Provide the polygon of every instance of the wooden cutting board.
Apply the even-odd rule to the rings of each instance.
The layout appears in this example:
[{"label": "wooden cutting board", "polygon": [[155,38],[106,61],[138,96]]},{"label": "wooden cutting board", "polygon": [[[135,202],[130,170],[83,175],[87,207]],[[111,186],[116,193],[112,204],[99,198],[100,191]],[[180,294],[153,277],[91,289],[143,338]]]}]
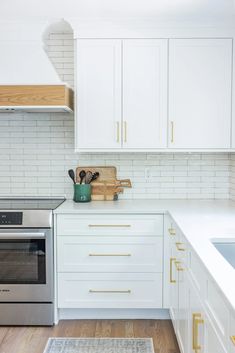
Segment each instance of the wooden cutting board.
[{"label": "wooden cutting board", "polygon": [[118,194],[124,192],[123,187],[127,187],[131,188],[132,187],[130,179],[117,180],[117,172],[116,167],[110,166],[112,167],[100,166],[91,166],[81,167],[80,166],[76,168],[76,182],[79,183],[80,179],[79,174],[81,170],[85,170],[85,172],[90,171],[93,173],[98,172],[100,173],[99,177],[91,183],[92,187],[92,192],[91,199],[94,201],[112,201],[118,199]]}]

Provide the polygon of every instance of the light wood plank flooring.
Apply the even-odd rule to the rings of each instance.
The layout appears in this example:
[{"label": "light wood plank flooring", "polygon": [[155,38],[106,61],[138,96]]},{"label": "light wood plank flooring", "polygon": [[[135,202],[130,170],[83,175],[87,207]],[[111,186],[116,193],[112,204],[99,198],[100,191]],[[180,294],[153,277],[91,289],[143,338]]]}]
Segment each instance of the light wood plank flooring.
[{"label": "light wood plank flooring", "polygon": [[43,353],[44,348],[49,337],[152,337],[154,343],[155,353],[179,353],[178,347],[170,319],[168,320],[65,320],[61,320],[57,326],[51,327],[0,327],[0,353]]}]

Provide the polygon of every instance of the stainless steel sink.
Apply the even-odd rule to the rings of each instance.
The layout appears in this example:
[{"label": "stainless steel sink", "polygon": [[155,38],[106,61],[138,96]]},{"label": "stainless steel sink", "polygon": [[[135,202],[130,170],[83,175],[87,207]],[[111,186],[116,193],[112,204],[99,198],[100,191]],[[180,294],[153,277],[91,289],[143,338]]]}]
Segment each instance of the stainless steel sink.
[{"label": "stainless steel sink", "polygon": [[220,253],[229,263],[235,270],[235,239],[225,240],[214,240],[216,239],[212,240],[212,243],[215,247]]}]

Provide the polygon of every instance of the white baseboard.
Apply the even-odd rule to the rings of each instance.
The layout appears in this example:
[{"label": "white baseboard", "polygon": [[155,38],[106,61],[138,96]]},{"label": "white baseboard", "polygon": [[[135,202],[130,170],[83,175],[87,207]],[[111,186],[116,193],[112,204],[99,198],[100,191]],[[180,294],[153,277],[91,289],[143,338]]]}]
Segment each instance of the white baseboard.
[{"label": "white baseboard", "polygon": [[58,309],[58,320],[85,319],[157,319],[161,320],[170,319],[169,310],[165,309]]}]

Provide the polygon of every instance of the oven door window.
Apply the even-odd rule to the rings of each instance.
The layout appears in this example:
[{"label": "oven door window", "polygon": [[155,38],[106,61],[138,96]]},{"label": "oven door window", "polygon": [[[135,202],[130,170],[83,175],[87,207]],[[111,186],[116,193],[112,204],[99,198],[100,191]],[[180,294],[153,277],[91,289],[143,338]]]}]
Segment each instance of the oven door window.
[{"label": "oven door window", "polygon": [[0,240],[0,284],[46,284],[46,266],[45,239],[22,239],[20,240]]}]

